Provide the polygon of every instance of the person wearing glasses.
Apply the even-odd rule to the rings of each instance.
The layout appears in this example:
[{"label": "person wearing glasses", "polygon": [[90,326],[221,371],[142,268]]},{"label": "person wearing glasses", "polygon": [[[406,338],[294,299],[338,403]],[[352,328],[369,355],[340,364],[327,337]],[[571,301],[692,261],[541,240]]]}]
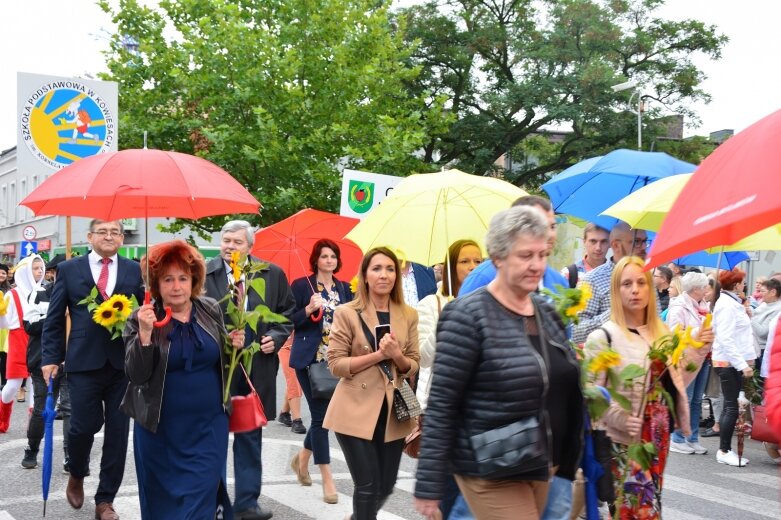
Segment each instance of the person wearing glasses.
[{"label": "person wearing glasses", "polygon": [[[618,261],[627,256],[636,256],[645,260],[648,241],[646,231],[638,229],[633,229],[626,223],[619,220],[610,233],[610,245],[613,255],[609,261],[591,271],[584,276],[583,281],[591,284],[592,296],[586,308],[579,316],[579,323],[573,327],[572,336],[573,341],[580,344],[584,343],[589,334],[600,327],[610,319],[610,281],[614,267]],[[657,312],[659,310],[657,301]]]},{"label": "person wearing glasses", "polygon": [[[139,263],[116,254],[123,243],[124,231],[121,221],[106,221],[94,219],[90,223],[87,238],[93,251],[60,264],[42,334],[42,374],[45,381],[57,374],[58,367],[64,360],[71,400],[71,418],[69,435],[70,475],[66,489],[66,498],[73,508],[80,509],[84,501],[83,479],[89,472],[89,460],[95,434],[104,428],[104,439],[98,487],[95,496],[95,518],[99,520],[114,520],[119,518],[112,504],[122,482],[128,442],[129,418],[119,409],[128,381],[125,375],[124,344],[121,336],[112,340],[110,331],[94,321],[86,305],[80,302],[98,287],[98,305],[117,293],[143,301],[144,292]],[[66,327],[66,313],[70,316],[71,325],[69,331]]]}]

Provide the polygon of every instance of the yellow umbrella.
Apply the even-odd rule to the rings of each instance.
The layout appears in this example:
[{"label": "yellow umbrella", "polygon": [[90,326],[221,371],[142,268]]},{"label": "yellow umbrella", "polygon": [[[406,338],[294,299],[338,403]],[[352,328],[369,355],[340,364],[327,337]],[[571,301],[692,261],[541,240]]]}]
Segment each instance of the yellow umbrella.
[{"label": "yellow umbrella", "polygon": [[[660,230],[663,222],[678,196],[693,174],[681,174],[658,180],[632,193],[604,211],[602,214],[621,219],[634,228],[647,230],[656,232]],[[722,251],[729,251],[781,250],[781,225],[775,225],[747,237],[733,244],[724,244],[724,247],[716,247],[706,250],[711,253]]]},{"label": "yellow umbrella", "polygon": [[458,239],[472,239],[483,247],[485,234],[491,218],[498,212],[509,207],[518,198],[527,195],[525,191],[501,179],[472,175],[456,170],[425,174],[416,174],[406,178],[395,187],[389,196],[345,237],[356,243],[365,252],[374,247],[387,246],[396,250],[401,258],[431,266],[444,260],[449,244]]}]

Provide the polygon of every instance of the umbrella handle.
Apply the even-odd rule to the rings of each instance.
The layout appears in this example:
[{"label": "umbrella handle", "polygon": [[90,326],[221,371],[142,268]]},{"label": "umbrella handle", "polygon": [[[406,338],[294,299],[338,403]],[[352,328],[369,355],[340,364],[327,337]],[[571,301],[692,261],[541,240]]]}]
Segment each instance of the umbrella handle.
[{"label": "umbrella handle", "polygon": [[320,322],[323,316],[323,309],[321,306],[320,309],[315,313],[310,314],[310,319],[314,322]]},{"label": "umbrella handle", "polygon": [[[165,307],[165,316],[162,320],[156,321],[152,324],[155,328],[159,328],[167,325],[170,321],[172,316],[172,312],[170,307]],[[150,291],[145,291],[144,302],[145,305],[151,303],[151,295]]]}]

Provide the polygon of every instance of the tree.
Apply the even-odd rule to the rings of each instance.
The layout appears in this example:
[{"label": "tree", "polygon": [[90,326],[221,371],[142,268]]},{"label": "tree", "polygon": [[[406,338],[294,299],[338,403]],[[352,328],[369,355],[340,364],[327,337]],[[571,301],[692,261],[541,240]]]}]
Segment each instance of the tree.
[{"label": "tree", "polygon": [[[349,167],[391,174],[405,174],[424,165],[413,154],[431,134],[444,130],[447,119],[440,102],[430,96],[410,95],[404,84],[414,81],[418,70],[408,65],[409,48],[391,25],[383,1],[360,0],[162,0],[156,9],[140,6],[136,0],[121,0],[115,11],[103,0],[100,6],[112,15],[118,29],[108,57],[108,79],[119,82],[121,120],[120,147],[141,147],[143,131],[149,131],[151,147],[195,153],[220,165],[258,196],[264,206],[262,218],[252,217],[257,222],[272,223],[306,206],[331,211],[338,209],[340,193],[339,168]],[[225,219],[219,218],[187,223],[205,231],[213,231]],[[130,38],[138,42],[138,51],[121,44]],[[186,222],[176,220],[171,230],[179,230]]]},{"label": "tree", "polygon": [[[497,171],[518,185],[538,185],[545,173],[567,167],[585,156],[596,155],[620,146],[635,148],[636,117],[626,109],[632,91],[613,93],[610,86],[632,79],[642,84],[647,97],[656,101],[643,118],[646,123],[659,116],[663,108],[694,117],[687,105],[694,100],[710,99],[698,86],[705,76],[692,62],[692,54],[701,53],[716,60],[728,38],[716,33],[716,28],[692,19],[678,22],[659,19],[654,13],[664,0],[435,0],[399,11],[397,16],[405,21],[407,41],[417,43],[409,62],[424,69],[409,87],[414,96],[429,92],[449,98],[446,106],[457,119],[446,134],[431,137],[425,146],[425,161],[458,165],[467,171],[486,172]],[[565,127],[572,132],[549,148],[529,138],[546,133],[546,129]],[[522,166],[516,171],[505,171],[494,163],[506,153]],[[542,151],[536,162],[524,160],[534,151]],[[651,125],[642,132],[650,138],[658,131]]]}]

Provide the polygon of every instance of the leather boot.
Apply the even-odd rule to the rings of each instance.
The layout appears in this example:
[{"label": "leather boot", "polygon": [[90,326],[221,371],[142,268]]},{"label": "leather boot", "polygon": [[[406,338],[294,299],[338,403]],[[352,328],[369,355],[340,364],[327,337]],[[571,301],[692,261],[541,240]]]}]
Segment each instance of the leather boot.
[{"label": "leather boot", "polygon": [[10,424],[10,420],[13,404],[13,400],[9,403],[4,403],[0,401],[0,433],[6,433],[9,428]]},{"label": "leather boot", "polygon": [[76,478],[71,475],[69,478],[66,489],[66,497],[69,504],[75,509],[80,509],[82,506],[84,501],[83,478]]}]

